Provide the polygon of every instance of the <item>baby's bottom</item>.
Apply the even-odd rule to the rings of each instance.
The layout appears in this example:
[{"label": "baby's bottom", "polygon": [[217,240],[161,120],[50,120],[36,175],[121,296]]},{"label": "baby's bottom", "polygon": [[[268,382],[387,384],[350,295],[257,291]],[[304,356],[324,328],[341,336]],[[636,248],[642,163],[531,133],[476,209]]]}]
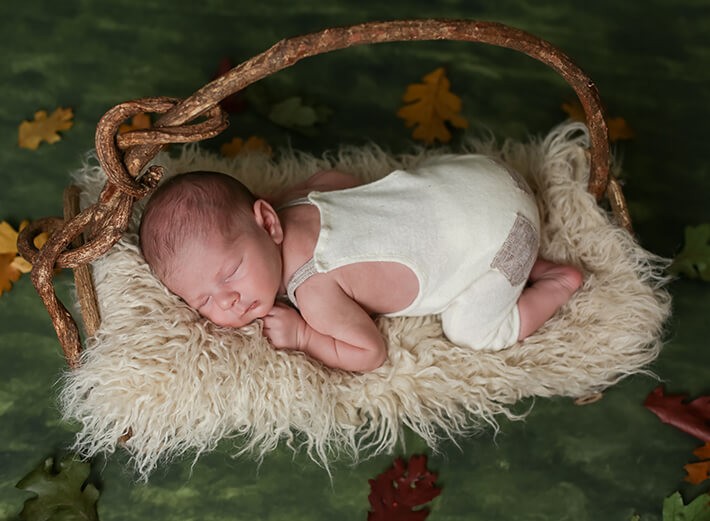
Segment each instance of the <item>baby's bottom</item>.
[{"label": "baby's bottom", "polygon": [[571,296],[580,287],[582,280],[581,273],[574,267],[558,264],[539,258],[534,263],[527,281],[517,286],[512,286],[508,280],[501,272],[494,270],[489,271],[464,292],[441,314],[443,330],[448,339],[457,345],[479,349],[498,350],[512,345],[530,335],[546,322]]}]

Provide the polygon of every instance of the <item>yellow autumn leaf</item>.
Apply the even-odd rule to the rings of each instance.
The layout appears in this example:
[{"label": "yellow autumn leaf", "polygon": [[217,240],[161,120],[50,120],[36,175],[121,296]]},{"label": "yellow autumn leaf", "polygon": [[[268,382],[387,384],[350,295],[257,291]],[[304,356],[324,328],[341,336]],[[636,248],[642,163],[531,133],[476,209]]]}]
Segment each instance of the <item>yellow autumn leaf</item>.
[{"label": "yellow autumn leaf", "polygon": [[[609,133],[609,138],[610,142],[633,139],[635,136],[633,129],[629,126],[625,119],[621,117],[609,118],[607,116],[606,121]],[[566,102],[561,105],[561,107],[571,120],[586,123],[586,116],[582,106],[578,100],[572,103]]]},{"label": "yellow autumn leaf", "polygon": [[236,137],[229,142],[221,145],[220,149],[220,153],[225,157],[231,158],[243,153],[250,152],[260,152],[268,155],[272,155],[272,149],[265,140],[256,136],[251,136],[245,141],[238,137]]},{"label": "yellow autumn leaf", "polygon": [[16,255],[10,254],[0,254],[0,296],[11,289],[13,283],[20,279],[21,273],[13,264]]},{"label": "yellow autumn leaf", "polygon": [[[0,295],[10,290],[13,283],[17,281],[21,274],[30,272],[33,266],[25,259],[18,254],[17,245],[18,232],[5,220],[0,223]],[[34,243],[36,247],[41,248],[47,240],[49,234],[45,233],[41,233],[35,238]],[[29,222],[24,220],[19,227],[21,231]]]},{"label": "yellow autumn leaf", "polygon": [[17,241],[18,233],[10,224],[3,220],[0,224],[0,254],[17,254]]},{"label": "yellow autumn leaf", "polygon": [[148,129],[152,127],[151,119],[149,115],[145,113],[139,113],[132,117],[130,124],[125,123],[119,126],[118,134],[122,134],[134,130]]},{"label": "yellow autumn leaf", "polygon": [[33,150],[37,149],[42,141],[52,144],[62,139],[58,132],[71,128],[73,124],[73,113],[71,108],[66,109],[59,107],[49,117],[46,111],[42,110],[36,112],[33,121],[24,121],[19,125],[18,134],[18,143],[20,147]]},{"label": "yellow autumn leaf", "polygon": [[423,77],[423,83],[413,84],[408,86],[403,96],[404,106],[398,110],[397,116],[404,119],[406,127],[415,127],[412,138],[430,144],[437,140],[444,143],[449,142],[452,136],[447,127],[447,123],[456,128],[467,128],[469,122],[460,115],[462,104],[460,97],[450,92],[450,83],[445,74],[444,68],[440,67]]}]

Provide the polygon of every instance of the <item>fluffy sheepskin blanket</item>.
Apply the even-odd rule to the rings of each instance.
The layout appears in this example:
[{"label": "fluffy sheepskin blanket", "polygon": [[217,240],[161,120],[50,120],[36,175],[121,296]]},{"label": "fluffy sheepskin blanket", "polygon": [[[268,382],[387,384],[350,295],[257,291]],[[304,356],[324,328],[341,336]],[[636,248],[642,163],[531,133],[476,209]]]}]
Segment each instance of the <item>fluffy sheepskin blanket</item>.
[{"label": "fluffy sheepskin blanket", "polygon": [[[511,406],[524,397],[561,395],[577,398],[599,392],[630,374],[648,371],[647,365],[656,358],[670,303],[663,274],[665,261],[642,249],[586,192],[589,167],[587,158],[588,138],[584,125],[564,124],[545,137],[525,143],[471,140],[463,151],[494,155],[524,174],[536,193],[542,218],[542,254],[552,260],[574,263],[586,273],[583,288],[543,328],[520,344],[496,353],[460,348],[444,339],[437,317],[378,319],[378,325],[388,344],[388,362],[369,375],[329,369],[297,352],[276,351],[261,334],[259,322],[237,331],[218,327],[201,318],[153,278],[138,249],[136,231],[142,205],[137,205],[131,229],[113,249],[92,265],[102,321],[99,331],[87,341],[80,368],[68,373],[62,383],[61,403],[65,417],[81,423],[74,448],[86,455],[115,451],[124,432],[133,433],[125,446],[140,477],[146,478],[159,462],[187,453],[197,456],[228,436],[235,440],[235,452],[260,458],[280,443],[303,450],[323,466],[343,455],[355,458],[394,450],[407,426],[434,448],[440,439],[460,436],[489,425],[497,429],[496,417],[521,418]],[[343,148],[322,158],[287,150],[276,159],[257,154],[225,160],[188,145],[175,157],[160,155],[155,162],[164,165],[168,174],[200,169],[222,171],[234,175],[259,194],[300,181],[320,169],[335,167],[373,181],[400,167],[407,168],[440,151],[425,150],[394,157],[375,146]],[[74,177],[83,190],[83,206],[94,201],[106,177],[91,159]]]}]

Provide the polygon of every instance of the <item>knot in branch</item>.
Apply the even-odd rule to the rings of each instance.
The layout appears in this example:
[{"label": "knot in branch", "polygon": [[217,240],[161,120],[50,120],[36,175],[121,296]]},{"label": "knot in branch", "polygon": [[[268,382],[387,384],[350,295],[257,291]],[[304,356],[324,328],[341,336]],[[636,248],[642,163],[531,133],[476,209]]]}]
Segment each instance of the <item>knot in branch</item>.
[{"label": "knot in branch", "polygon": [[[163,114],[179,106],[180,99],[164,97],[156,97],[135,100],[119,104],[108,111],[98,123],[96,135],[96,149],[98,159],[110,182],[122,192],[136,199],[140,199],[152,192],[157,184],[156,172],[140,176],[142,170],[158,151],[168,144],[194,142],[214,137],[228,126],[227,116],[217,103],[204,112],[205,120],[197,123],[169,126],[159,120],[153,128],[134,130],[119,135],[120,125],[127,119],[144,112]],[[145,153],[146,147],[152,147],[152,153]]]}]

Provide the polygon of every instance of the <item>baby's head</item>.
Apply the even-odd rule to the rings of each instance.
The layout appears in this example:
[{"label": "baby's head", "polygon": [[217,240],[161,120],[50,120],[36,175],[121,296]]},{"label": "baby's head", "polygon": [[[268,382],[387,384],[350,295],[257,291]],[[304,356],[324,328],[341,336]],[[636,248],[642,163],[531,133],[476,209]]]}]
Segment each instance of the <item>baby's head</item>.
[{"label": "baby's head", "polygon": [[217,324],[230,327],[241,327],[269,312],[281,287],[281,244],[283,234],[277,214],[266,201],[257,198],[237,180],[227,175],[213,172],[191,172],[173,177],[161,185],[151,197],[144,212],[140,228],[140,245],[144,256],[154,273],[171,291],[181,297],[186,303]]}]

